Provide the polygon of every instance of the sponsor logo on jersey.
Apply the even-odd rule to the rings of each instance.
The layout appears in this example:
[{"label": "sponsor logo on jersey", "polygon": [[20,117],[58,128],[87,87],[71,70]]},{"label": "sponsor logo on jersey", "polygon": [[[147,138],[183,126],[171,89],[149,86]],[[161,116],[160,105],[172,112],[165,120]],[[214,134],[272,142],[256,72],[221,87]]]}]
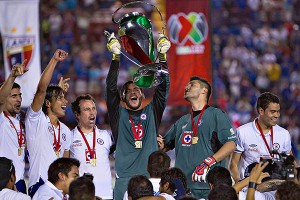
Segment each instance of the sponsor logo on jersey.
[{"label": "sponsor logo on jersey", "polygon": [[101,145],[105,144],[104,143],[104,142],[101,138],[97,138],[97,143]]},{"label": "sponsor logo on jersey", "polygon": [[188,132],[184,132],[182,136],[182,146],[190,146],[192,143],[192,132],[190,131]]},{"label": "sponsor logo on jersey", "polygon": [[248,151],[253,152],[259,152],[258,146],[255,144],[252,144],[248,145],[249,147]]},{"label": "sponsor logo on jersey", "polygon": [[73,142],[72,147],[78,147],[82,146],[82,144],[81,140],[76,140],[74,141]]},{"label": "sponsor logo on jersey", "polygon": [[258,146],[255,144],[251,144],[248,146],[253,148]]}]

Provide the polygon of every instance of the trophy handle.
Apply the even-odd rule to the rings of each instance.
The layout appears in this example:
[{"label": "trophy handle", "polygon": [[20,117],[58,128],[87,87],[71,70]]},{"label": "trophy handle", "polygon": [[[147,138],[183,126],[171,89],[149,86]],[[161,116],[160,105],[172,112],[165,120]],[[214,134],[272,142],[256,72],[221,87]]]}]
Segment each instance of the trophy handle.
[{"label": "trophy handle", "polygon": [[117,24],[121,23],[120,22],[120,20],[119,18],[117,22],[115,19],[115,17],[114,17],[117,12],[121,9],[129,5],[134,4],[138,4],[138,3],[142,4],[146,4],[151,6],[155,8],[159,14],[162,22],[163,24],[162,30],[162,34],[164,34],[164,30],[166,29],[166,24],[163,19],[162,15],[160,11],[156,6],[151,4],[147,2],[139,1],[133,1],[135,2],[131,2],[124,4],[116,10],[115,11],[112,15],[112,21]]}]

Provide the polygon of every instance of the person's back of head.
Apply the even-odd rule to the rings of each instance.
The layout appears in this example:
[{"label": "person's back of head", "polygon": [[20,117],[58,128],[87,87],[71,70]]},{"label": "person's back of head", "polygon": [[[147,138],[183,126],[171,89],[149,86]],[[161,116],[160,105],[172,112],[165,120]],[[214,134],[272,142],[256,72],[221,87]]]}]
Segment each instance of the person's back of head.
[{"label": "person's back of head", "polygon": [[150,196],[154,196],[153,186],[149,179],[145,176],[141,175],[136,175],[138,176],[133,176],[129,181],[127,190],[128,192],[128,199],[136,200],[142,197]]},{"label": "person's back of head", "polygon": [[149,172],[151,178],[160,178],[163,171],[169,169],[171,160],[170,158],[165,152],[161,151],[156,151],[152,153],[151,153],[148,159],[147,171]]},{"label": "person's back of head", "polygon": [[231,186],[232,186],[232,181],[230,172],[226,168],[219,166],[217,166],[213,168],[208,172],[207,178],[206,176],[207,181],[213,189],[213,187],[215,187],[220,184],[225,184]]},{"label": "person's back of head", "polygon": [[185,196],[180,197],[179,200],[198,200],[194,197],[185,195]]},{"label": "person's back of head", "polygon": [[69,200],[94,200],[96,199],[95,194],[95,186],[94,184],[89,178],[85,177],[80,177],[75,180],[71,182],[69,190]]},{"label": "person's back of head", "polygon": [[[0,157],[0,191],[5,188],[13,186],[15,181],[15,168],[13,164],[13,161],[5,157]],[[13,188],[8,188],[11,189]],[[9,184],[10,183],[12,184]]]},{"label": "person's back of head", "polygon": [[278,188],[276,194],[276,199],[281,200],[298,200],[300,196],[300,186],[294,182],[292,181],[284,181]]},{"label": "person's back of head", "polygon": [[208,200],[238,200],[238,197],[236,192],[234,188],[231,186],[224,184],[220,184],[216,186],[210,191],[210,192],[208,196]]},{"label": "person's back of head", "polygon": [[187,179],[185,175],[182,171],[181,169],[174,167],[169,169],[168,169],[163,172],[162,172],[161,176],[160,187],[160,192],[169,193],[167,194],[173,195],[174,191],[176,195],[175,194],[174,198],[179,199],[180,197],[185,195],[187,190]]}]

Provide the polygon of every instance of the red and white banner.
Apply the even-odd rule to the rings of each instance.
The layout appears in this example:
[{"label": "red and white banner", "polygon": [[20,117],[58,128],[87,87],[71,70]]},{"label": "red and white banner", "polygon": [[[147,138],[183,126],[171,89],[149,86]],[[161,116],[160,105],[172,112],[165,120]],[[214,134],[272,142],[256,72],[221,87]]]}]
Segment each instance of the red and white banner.
[{"label": "red and white banner", "polygon": [[168,103],[170,105],[185,105],[189,103],[183,99],[185,85],[188,83],[191,76],[199,76],[206,79],[211,83],[211,58],[210,29],[209,22],[210,24],[210,11],[209,0],[184,0],[186,1],[178,0],[166,0],[166,7],[168,36],[172,44],[172,45],[168,53],[168,64],[169,68],[171,85]]},{"label": "red and white banner", "polygon": [[23,98],[22,107],[28,107],[31,103],[39,81],[41,72],[40,55],[39,28],[39,0],[0,0],[0,29],[3,43],[5,75],[8,77],[10,73],[12,66],[17,63],[22,63],[23,59],[27,59],[27,68],[30,70],[22,76],[17,78],[16,82],[20,84]]}]

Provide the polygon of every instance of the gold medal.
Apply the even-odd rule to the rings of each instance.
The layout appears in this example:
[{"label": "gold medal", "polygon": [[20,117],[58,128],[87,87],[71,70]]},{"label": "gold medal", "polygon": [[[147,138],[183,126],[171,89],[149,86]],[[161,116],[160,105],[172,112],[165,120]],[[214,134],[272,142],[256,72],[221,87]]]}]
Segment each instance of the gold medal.
[{"label": "gold medal", "polygon": [[192,144],[197,144],[198,142],[198,137],[192,137]]},{"label": "gold medal", "polygon": [[136,140],[135,143],[135,148],[139,148],[138,149],[142,148],[142,141],[140,140]]},{"label": "gold medal", "polygon": [[21,156],[22,154],[22,148],[20,146],[18,149],[18,156]]},{"label": "gold medal", "polygon": [[60,159],[60,152],[59,151],[55,151],[55,153],[58,159],[59,157]]},{"label": "gold medal", "polygon": [[90,159],[90,162],[91,166],[95,167],[97,162],[96,161],[95,157],[94,159]]}]

